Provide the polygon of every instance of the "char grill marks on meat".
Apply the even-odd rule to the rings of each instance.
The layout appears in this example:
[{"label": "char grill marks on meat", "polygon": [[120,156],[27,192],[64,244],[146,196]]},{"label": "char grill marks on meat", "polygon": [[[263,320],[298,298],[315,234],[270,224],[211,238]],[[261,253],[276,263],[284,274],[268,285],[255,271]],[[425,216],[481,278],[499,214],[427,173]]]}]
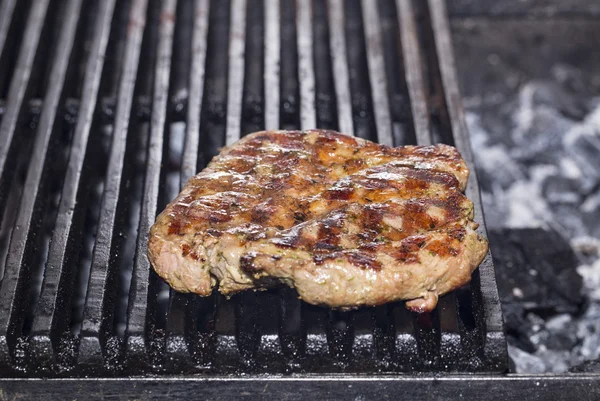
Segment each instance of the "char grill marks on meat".
[{"label": "char grill marks on meat", "polygon": [[227,295],[244,290],[266,288],[278,282],[295,287],[302,299],[309,303],[345,309],[406,299],[409,309],[420,311],[432,310],[439,296],[466,283],[487,252],[487,242],[475,232],[472,203],[463,195],[468,176],[468,169],[456,149],[446,145],[389,147],[330,131],[308,131],[270,131],[251,134],[224,150],[200,173],[188,181],[181,193],[159,216],[150,233],[149,258],[156,272],[178,291],[209,295],[218,282],[220,293]]}]

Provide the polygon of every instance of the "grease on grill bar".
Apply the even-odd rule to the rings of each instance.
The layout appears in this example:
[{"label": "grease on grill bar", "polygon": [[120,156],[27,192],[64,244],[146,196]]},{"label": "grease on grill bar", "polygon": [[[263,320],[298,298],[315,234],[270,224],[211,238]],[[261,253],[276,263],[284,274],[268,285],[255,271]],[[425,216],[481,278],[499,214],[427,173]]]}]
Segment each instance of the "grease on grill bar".
[{"label": "grease on grill bar", "polygon": [[5,376],[98,376],[155,373],[344,373],[435,371],[506,371],[507,358],[493,266],[489,255],[475,273],[470,285],[444,297],[431,314],[413,315],[399,303],[351,312],[335,312],[302,303],[291,289],[240,294],[228,300],[216,295],[206,298],[174,293],[153,273],[146,258],[147,232],[156,215],[192,175],[202,169],[219,148],[254,130],[271,129],[331,128],[391,145],[426,144],[441,141],[457,146],[472,170],[467,196],[475,202],[476,220],[483,222],[476,177],[461,110],[443,1],[383,0],[229,0],[110,0],[99,2],[84,0],[44,0],[29,2],[3,1],[0,13],[0,246],[0,372]]}]

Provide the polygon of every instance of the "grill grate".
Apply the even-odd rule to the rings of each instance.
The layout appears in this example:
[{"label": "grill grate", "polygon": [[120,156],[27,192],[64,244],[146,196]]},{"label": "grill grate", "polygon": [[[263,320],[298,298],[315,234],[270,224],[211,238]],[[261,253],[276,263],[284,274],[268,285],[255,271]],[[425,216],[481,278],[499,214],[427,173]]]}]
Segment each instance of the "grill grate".
[{"label": "grill grate", "polygon": [[[25,1],[3,0],[0,7],[0,250],[0,372],[5,376],[105,376],[156,373],[346,373],[437,371],[503,372],[508,364],[493,265],[489,254],[469,285],[442,298],[434,313],[418,315],[409,313],[401,303],[338,313],[304,303],[289,289],[235,295],[230,301],[216,295],[206,298],[172,292],[153,272],[146,257],[147,233],[156,215],[177,192],[182,184],[206,164],[220,147],[258,129],[332,128],[390,145],[445,143],[456,145],[469,165],[473,166],[456,79],[444,0],[415,1],[411,0],[211,0],[105,0],[47,0]],[[476,221],[483,221],[476,176],[472,168],[467,195],[475,201]]]}]

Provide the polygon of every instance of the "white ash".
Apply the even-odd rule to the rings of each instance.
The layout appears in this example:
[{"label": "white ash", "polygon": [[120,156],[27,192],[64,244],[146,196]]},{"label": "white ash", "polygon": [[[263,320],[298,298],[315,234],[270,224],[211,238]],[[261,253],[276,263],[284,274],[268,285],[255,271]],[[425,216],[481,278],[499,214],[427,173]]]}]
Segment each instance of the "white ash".
[{"label": "white ash", "polygon": [[578,273],[583,277],[583,282],[586,289],[587,289],[589,298],[595,301],[600,301],[600,258],[594,262],[595,263],[582,265],[577,268]]},{"label": "white ash", "polygon": [[[600,159],[600,97],[583,98],[572,91],[584,91],[577,68],[563,65],[552,68],[555,79],[551,81],[532,81],[523,85],[516,96],[508,97],[498,94],[487,94],[466,99],[468,125],[480,180],[487,226],[492,229],[545,227],[558,231],[567,239],[583,263],[576,269],[583,279],[585,294],[591,304],[582,315],[577,317],[567,314],[542,318],[531,313],[528,318],[532,328],[528,339],[535,349],[526,351],[510,343],[508,350],[517,373],[563,373],[573,366],[600,357],[600,255]],[[517,298],[520,290],[515,288],[514,294]]]}]

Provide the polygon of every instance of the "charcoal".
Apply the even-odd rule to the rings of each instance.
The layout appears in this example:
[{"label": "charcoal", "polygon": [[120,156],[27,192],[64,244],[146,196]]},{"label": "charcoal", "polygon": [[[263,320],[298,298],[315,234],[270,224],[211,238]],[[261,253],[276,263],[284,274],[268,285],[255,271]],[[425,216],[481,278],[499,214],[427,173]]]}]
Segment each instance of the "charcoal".
[{"label": "charcoal", "polygon": [[600,238],[600,224],[597,223],[600,222],[600,191],[597,192],[587,197],[585,201],[581,207],[582,214],[586,227],[589,231],[589,234],[596,238]]},{"label": "charcoal", "polygon": [[528,119],[522,133],[518,128],[515,132],[516,136],[515,140],[516,146],[510,154],[515,159],[527,163],[555,163],[561,153],[563,137],[573,125],[573,121],[564,117],[556,110],[545,106],[542,106],[526,111],[521,112],[529,114]]},{"label": "charcoal", "polygon": [[535,356],[539,358],[544,363],[545,367],[544,371],[548,373],[562,373],[567,371],[569,367],[568,363],[569,359],[569,351],[557,351],[543,348],[536,352]]},{"label": "charcoal", "polygon": [[527,333],[533,331],[532,324],[525,316],[525,312],[523,306],[517,303],[504,303],[502,308],[507,339],[509,343],[527,352],[533,353],[537,349],[531,341]]},{"label": "charcoal", "polygon": [[[580,97],[574,95],[563,86],[558,83],[550,81],[533,81],[523,87],[522,92],[528,88],[531,92],[531,101],[534,106],[546,106],[552,109],[559,111],[561,115],[569,117],[576,120],[580,120],[587,114],[588,110],[585,104]],[[567,81],[566,75],[570,75],[569,76],[571,82],[574,74],[563,74],[564,68],[557,66],[554,72],[558,76],[562,77],[561,81]]]},{"label": "charcoal", "polygon": [[558,175],[554,175],[546,178],[542,184],[542,194],[550,206],[557,204],[562,204],[579,205],[581,201],[582,197],[579,191],[579,181],[575,179]]},{"label": "charcoal", "polygon": [[583,176],[587,177],[584,187],[581,189],[585,192],[591,191],[600,181],[600,170],[597,163],[600,159],[600,135],[598,134],[600,122],[600,107],[594,111],[594,112],[585,122],[569,131],[565,136],[564,141],[564,145],[570,157],[577,165],[582,172]]},{"label": "charcoal", "polygon": [[572,239],[570,243],[575,252],[576,252],[579,259],[583,264],[592,265],[600,256],[600,239],[586,235],[586,236],[577,237]]},{"label": "charcoal", "polygon": [[524,331],[525,336],[527,337],[530,343],[535,349],[539,349],[541,346],[545,346],[550,336],[549,332],[546,328],[544,319],[533,313],[528,313],[526,319],[529,323],[526,327]]},{"label": "charcoal", "polygon": [[548,333],[549,334],[545,344],[549,349],[556,350],[570,350],[578,343],[577,330],[577,326],[574,324],[572,316],[568,314],[562,314],[551,318],[545,322],[545,328]]},{"label": "charcoal", "polygon": [[480,157],[476,157],[478,167],[479,167],[478,173],[481,172],[478,177],[483,188],[487,189],[491,188],[491,183],[497,184],[502,188],[509,188],[515,181],[524,179],[526,176],[525,169],[521,166],[513,162],[506,148],[501,145],[496,145],[487,148],[482,152]]},{"label": "charcoal", "polygon": [[496,267],[500,297],[504,304],[515,303],[522,305],[525,310],[542,310],[553,313],[566,312],[574,313],[579,311],[583,302],[581,277],[576,270],[578,263],[577,258],[567,242],[555,232],[539,228],[529,229],[511,229],[491,230],[489,236]]},{"label": "charcoal", "polygon": [[590,361],[586,361],[569,369],[569,372],[576,373],[600,373],[600,360],[592,360]]},{"label": "charcoal", "polygon": [[484,212],[485,210],[485,220],[486,224],[489,229],[503,227],[506,222],[506,218],[508,211],[508,207],[507,203],[502,201],[502,192],[497,193],[482,191],[481,196]]},{"label": "charcoal", "polygon": [[549,206],[551,210],[551,215],[548,222],[558,231],[560,231],[565,238],[574,238],[588,235],[589,233],[587,226],[588,224],[583,216],[579,205],[562,203]]},{"label": "charcoal", "polygon": [[597,259],[592,263],[579,266],[577,270],[582,277],[585,284],[585,288],[588,298],[595,301],[600,301],[600,259]]},{"label": "charcoal", "polygon": [[[580,68],[567,64],[559,63],[551,69],[552,74],[556,81],[563,87],[568,89],[572,92],[576,92],[580,93],[585,91],[587,85],[585,82],[584,75]],[[582,117],[586,112],[585,106],[581,106],[581,98],[579,97],[575,99],[579,102],[577,106],[580,110],[581,114],[575,112],[574,115]]]},{"label": "charcoal", "polygon": [[600,355],[600,303],[592,303],[585,312],[578,325],[578,331],[577,333],[578,337],[582,339],[581,347],[579,352],[585,360],[598,359]]},{"label": "charcoal", "polygon": [[546,366],[543,360],[539,357],[526,352],[520,349],[509,344],[508,347],[508,353],[514,368],[512,370],[518,373],[526,372],[534,374],[537,373],[542,373],[546,372]]}]

